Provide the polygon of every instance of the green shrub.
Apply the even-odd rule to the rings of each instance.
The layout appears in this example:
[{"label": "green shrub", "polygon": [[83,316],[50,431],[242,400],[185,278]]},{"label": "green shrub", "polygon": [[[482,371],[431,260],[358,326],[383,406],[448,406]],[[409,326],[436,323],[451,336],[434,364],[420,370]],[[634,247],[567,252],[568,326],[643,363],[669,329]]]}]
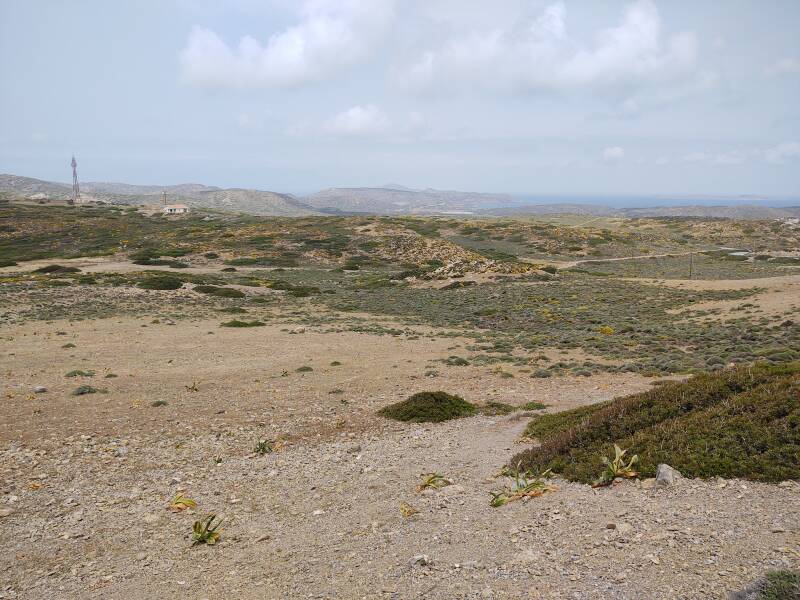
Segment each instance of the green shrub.
[{"label": "green shrub", "polygon": [[659,463],[668,463],[687,477],[707,477],[744,478],[760,481],[779,481],[800,477],[800,363],[785,363],[781,365],[758,364],[698,375],[685,382],[669,382],[645,392],[565,412],[539,416],[529,424],[525,434],[539,439],[541,445],[519,454],[511,463],[521,461],[524,468],[549,469],[571,480],[591,482],[599,469],[601,457],[608,454],[615,444],[639,456],[639,470],[643,476],[653,476]]},{"label": "green shrub", "polygon": [[0,260],[0,268],[5,267],[16,266],[18,263],[12,260],[9,260],[4,259]]},{"label": "green shrub", "polygon": [[421,392],[413,395],[406,400],[390,405],[378,411],[379,415],[395,420],[409,422],[440,422],[452,419],[476,415],[477,407],[461,398],[441,391],[435,392]]},{"label": "green shrub", "polygon": [[480,412],[485,415],[492,416],[503,415],[507,415],[520,409],[519,408],[505,403],[495,401],[491,401],[479,407]]},{"label": "green shrub", "polygon": [[192,290],[217,297],[228,298],[243,298],[246,296],[242,291],[231,288],[211,285],[195,285]]},{"label": "green shrub", "polygon": [[164,276],[159,276],[155,277],[151,277],[138,283],[137,286],[143,289],[154,290],[173,290],[180,289],[184,283],[181,280],[174,277]]},{"label": "green shrub", "polygon": [[313,368],[309,366],[302,366],[295,370],[298,372],[309,372],[313,371]]}]

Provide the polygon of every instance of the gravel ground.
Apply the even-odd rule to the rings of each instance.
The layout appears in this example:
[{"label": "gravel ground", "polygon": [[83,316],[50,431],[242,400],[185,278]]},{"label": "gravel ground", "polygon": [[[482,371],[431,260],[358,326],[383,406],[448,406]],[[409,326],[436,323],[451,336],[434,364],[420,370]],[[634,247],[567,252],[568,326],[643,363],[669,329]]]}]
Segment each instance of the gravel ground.
[{"label": "gravel ground", "polygon": [[[800,486],[793,482],[771,485],[739,481],[680,481],[672,487],[657,490],[636,481],[601,489],[557,480],[558,489],[538,498],[491,509],[489,492],[505,484],[493,475],[523,446],[517,440],[530,414],[472,418],[428,426],[395,424],[374,417],[375,409],[431,386],[456,392],[473,401],[502,400],[515,404],[544,399],[554,411],[648,388],[650,381],[632,374],[538,380],[527,377],[499,378],[478,367],[441,368],[442,376],[429,381],[421,376],[430,360],[447,357],[458,340],[403,339],[343,332],[293,334],[276,326],[206,335],[212,324],[189,322],[141,329],[141,320],[122,319],[74,323],[32,323],[4,330],[3,402],[0,411],[0,518],[6,550],[0,558],[0,598],[83,598],[138,599],[178,596],[194,598],[571,598],[722,598],[773,568],[800,566]],[[225,519],[219,545],[191,547],[191,523],[210,512]],[[80,381],[63,377],[74,367],[98,370],[91,384],[108,387],[108,393],[75,397],[68,394]],[[439,472],[454,482],[438,491],[416,492],[422,473]],[[259,435],[287,441],[276,453],[260,456],[251,451]],[[198,502],[197,509],[174,513],[167,510],[171,498],[181,491]],[[407,519],[400,511],[402,501],[420,511]],[[150,407],[153,398],[167,399],[166,407]],[[315,365],[312,373],[295,372],[303,364]],[[35,384],[48,387],[47,393],[32,394]],[[75,349],[61,350],[64,341],[75,341]],[[326,366],[339,359],[347,369]]]}]

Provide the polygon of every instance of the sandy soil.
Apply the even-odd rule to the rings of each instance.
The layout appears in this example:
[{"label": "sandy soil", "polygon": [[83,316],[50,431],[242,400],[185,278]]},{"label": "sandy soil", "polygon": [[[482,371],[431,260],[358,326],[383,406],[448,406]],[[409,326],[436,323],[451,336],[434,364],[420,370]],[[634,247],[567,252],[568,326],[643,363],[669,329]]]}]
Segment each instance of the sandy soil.
[{"label": "sandy soil", "polygon": [[[4,328],[1,340],[3,401],[0,405],[0,516],[6,549],[0,558],[0,598],[352,598],[720,598],[771,568],[800,565],[800,487],[791,482],[781,486],[734,481],[685,481],[659,492],[632,482],[602,490],[560,481],[558,490],[532,501],[491,509],[488,494],[504,484],[491,476],[524,445],[517,441],[528,415],[472,418],[431,426],[393,424],[375,416],[376,409],[424,389],[445,389],[476,402],[499,400],[517,405],[537,399],[558,410],[649,388],[650,381],[634,374],[552,379],[503,378],[482,367],[446,367],[435,360],[451,356],[463,340],[320,333],[275,325],[250,329],[220,329],[215,322],[152,323],[144,319],[119,318],[96,321],[33,323]],[[207,512],[225,518],[220,545],[190,548],[191,524]],[[435,492],[416,493],[421,474],[434,471],[451,478],[455,484]],[[180,490],[198,502],[197,510],[177,513],[166,511],[170,499]],[[285,440],[282,450],[263,457],[252,452],[259,438]],[[108,392],[72,397],[70,392],[84,382]],[[95,370],[92,378],[64,378],[72,369]],[[401,501],[420,511],[408,519],[400,514]],[[423,376],[432,365],[442,374],[432,379]],[[48,387],[47,393],[33,394],[35,385]]]}]

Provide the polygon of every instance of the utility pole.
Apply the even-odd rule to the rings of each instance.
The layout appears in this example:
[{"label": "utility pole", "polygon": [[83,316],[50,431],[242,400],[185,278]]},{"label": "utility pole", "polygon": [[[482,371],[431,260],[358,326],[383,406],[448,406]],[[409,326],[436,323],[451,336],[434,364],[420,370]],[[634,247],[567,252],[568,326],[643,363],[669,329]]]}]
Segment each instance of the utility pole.
[{"label": "utility pole", "polygon": [[69,202],[72,206],[78,202],[80,195],[77,173],[77,163],[75,158],[73,154],[72,158],[71,163],[73,174],[73,185],[72,196]]}]

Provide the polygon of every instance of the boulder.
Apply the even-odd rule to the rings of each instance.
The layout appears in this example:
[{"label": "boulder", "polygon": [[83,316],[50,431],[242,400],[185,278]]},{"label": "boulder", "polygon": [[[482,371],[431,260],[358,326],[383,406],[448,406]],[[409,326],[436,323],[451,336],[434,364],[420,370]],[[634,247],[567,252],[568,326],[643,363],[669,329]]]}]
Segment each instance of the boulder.
[{"label": "boulder", "polygon": [[657,466],[655,481],[655,487],[666,487],[675,484],[678,480],[682,478],[680,472],[668,465],[662,463]]}]

